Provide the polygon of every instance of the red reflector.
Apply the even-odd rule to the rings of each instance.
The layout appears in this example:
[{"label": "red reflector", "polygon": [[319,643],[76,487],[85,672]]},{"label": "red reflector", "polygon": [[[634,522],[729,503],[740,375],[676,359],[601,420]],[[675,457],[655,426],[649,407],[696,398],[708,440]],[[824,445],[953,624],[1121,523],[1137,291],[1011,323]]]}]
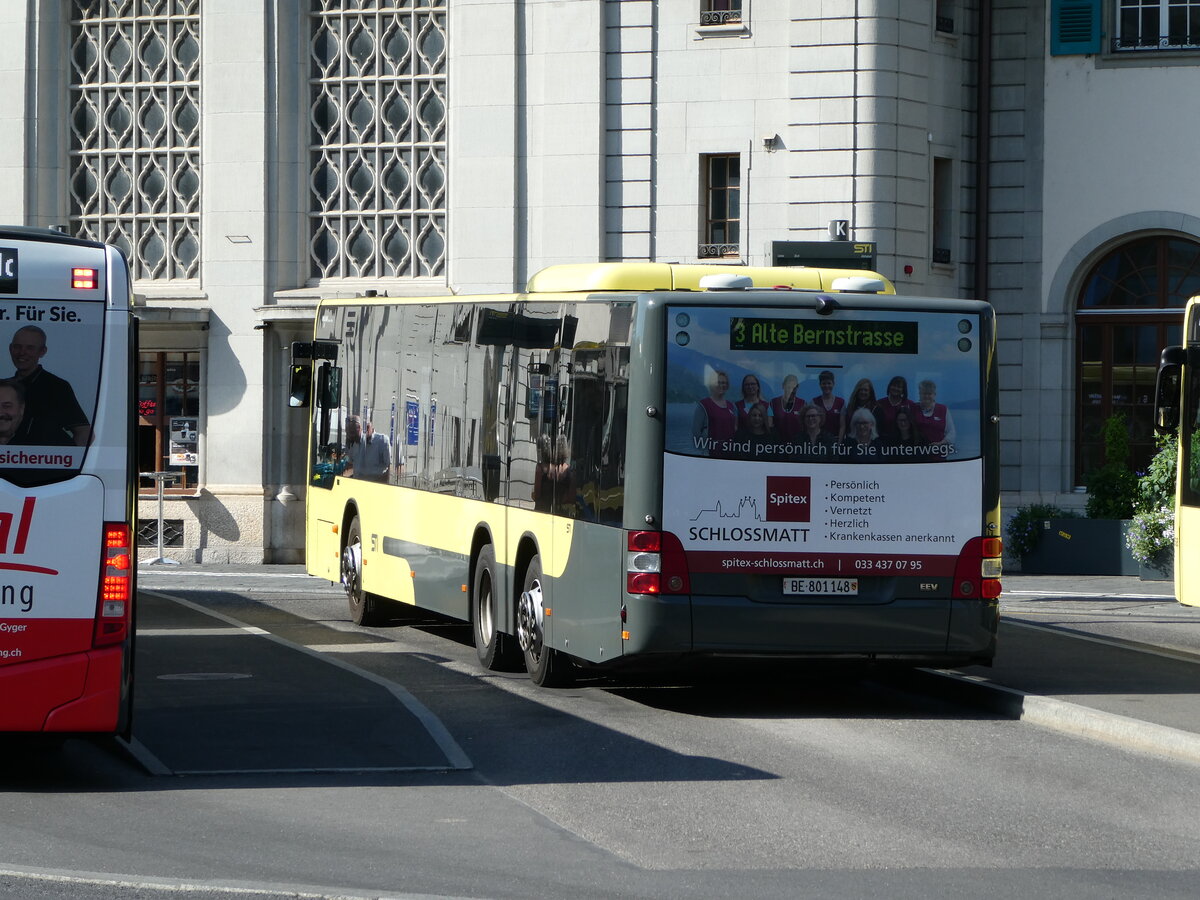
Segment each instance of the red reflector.
[{"label": "red reflector", "polygon": [[981,555],[986,558],[997,558],[1002,556],[1002,539],[998,538],[984,538],[982,542],[982,550]]},{"label": "red reflector", "polygon": [[662,538],[661,532],[653,531],[632,531],[627,533],[627,549],[632,551],[653,552],[661,552]]},{"label": "red reflector", "polygon": [[76,267],[72,269],[72,288],[76,289],[91,290],[96,289],[98,282],[98,273],[96,269],[88,268]]},{"label": "red reflector", "polygon": [[997,599],[1001,594],[1001,581],[998,579],[983,579],[981,587],[981,592],[984,599]]},{"label": "red reflector", "polygon": [[627,572],[627,592],[631,594],[660,594],[660,573],[643,573]]}]

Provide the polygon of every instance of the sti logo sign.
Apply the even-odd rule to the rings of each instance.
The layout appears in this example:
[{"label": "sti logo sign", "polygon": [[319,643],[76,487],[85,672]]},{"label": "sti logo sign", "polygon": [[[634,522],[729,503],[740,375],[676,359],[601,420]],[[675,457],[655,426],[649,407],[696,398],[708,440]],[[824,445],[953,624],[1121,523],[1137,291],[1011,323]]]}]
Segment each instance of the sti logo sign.
[{"label": "sti logo sign", "polygon": [[766,522],[810,522],[811,477],[785,476],[767,476],[766,481]]}]

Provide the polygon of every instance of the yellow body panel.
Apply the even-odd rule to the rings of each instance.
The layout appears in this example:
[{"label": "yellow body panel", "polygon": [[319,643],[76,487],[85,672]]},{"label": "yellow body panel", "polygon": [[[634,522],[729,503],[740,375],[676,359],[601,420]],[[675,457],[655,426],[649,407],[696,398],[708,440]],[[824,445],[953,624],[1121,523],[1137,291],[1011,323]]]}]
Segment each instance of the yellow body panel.
[{"label": "yellow body panel", "polygon": [[796,289],[830,291],[834,280],[844,277],[861,277],[878,278],[886,285],[884,293],[895,294],[895,289],[889,280],[875,272],[858,269],[838,269],[811,267],[752,267],[709,264],[621,263],[558,264],[542,270],[530,279],[527,289],[530,293],[562,293],[604,291],[700,290],[699,280],[706,275],[737,275],[750,277],[755,288],[790,287]]}]

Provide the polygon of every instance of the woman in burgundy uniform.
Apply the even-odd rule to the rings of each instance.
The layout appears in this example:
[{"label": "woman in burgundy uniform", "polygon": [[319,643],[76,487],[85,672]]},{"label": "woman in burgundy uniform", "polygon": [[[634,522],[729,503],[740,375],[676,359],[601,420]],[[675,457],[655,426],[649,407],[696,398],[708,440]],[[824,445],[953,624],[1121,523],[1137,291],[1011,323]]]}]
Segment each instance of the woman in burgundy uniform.
[{"label": "woman in burgundy uniform", "polygon": [[729,385],[728,375],[722,371],[713,371],[708,380],[709,396],[698,401],[693,417],[693,432],[696,448],[706,450],[709,456],[722,456],[728,453],[728,445],[734,438],[738,425],[738,411],[735,404],[725,398]]},{"label": "woman in burgundy uniform", "polygon": [[843,439],[852,437],[852,432],[849,426],[854,413],[861,408],[873,413],[877,404],[875,392],[872,382],[866,378],[862,378],[856,383],[843,409],[839,433],[841,434]]},{"label": "woman in burgundy uniform", "polygon": [[739,427],[744,428],[747,424],[747,416],[751,407],[759,403],[767,405],[769,401],[762,396],[760,383],[758,377],[752,374],[747,374],[743,379],[741,387],[742,399],[735,402],[738,412]]},{"label": "woman in burgundy uniform", "polygon": [[902,409],[913,410],[915,405],[908,397],[907,380],[902,376],[897,375],[890,379],[885,397],[876,404],[875,412],[879,434],[885,439],[892,439],[896,434],[895,421],[897,412]]},{"label": "woman in burgundy uniform", "polygon": [[773,399],[770,404],[773,425],[776,435],[782,440],[790,440],[800,435],[803,429],[801,414],[804,403],[798,399],[796,395],[799,381],[797,375],[789,374],[782,381],[783,394]]},{"label": "woman in burgundy uniform", "polygon": [[935,382],[931,380],[923,380],[918,384],[919,401],[914,416],[915,423],[927,443],[933,445],[952,445],[956,438],[956,432],[952,417],[947,407],[943,404],[937,403],[936,398],[937,390]]},{"label": "woman in burgundy uniform", "polygon": [[844,398],[838,397],[833,394],[835,381],[832,371],[824,370],[818,376],[820,394],[812,399],[812,404],[823,410],[825,417],[824,430],[836,438],[840,439],[844,436],[842,414],[845,404]]}]

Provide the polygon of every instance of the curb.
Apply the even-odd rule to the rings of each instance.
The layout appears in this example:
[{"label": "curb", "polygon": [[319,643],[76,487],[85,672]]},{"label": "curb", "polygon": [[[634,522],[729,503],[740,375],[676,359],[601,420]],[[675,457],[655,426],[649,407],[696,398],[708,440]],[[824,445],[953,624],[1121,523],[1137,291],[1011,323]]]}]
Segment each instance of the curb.
[{"label": "curb", "polygon": [[1200,763],[1200,735],[1174,728],[1102,711],[1050,697],[1028,693],[991,682],[984,678],[944,670],[920,669],[924,681],[938,680],[940,692],[949,697],[985,708],[1000,715],[1061,732],[1104,742],[1127,749],[1165,756],[1191,763]]}]

